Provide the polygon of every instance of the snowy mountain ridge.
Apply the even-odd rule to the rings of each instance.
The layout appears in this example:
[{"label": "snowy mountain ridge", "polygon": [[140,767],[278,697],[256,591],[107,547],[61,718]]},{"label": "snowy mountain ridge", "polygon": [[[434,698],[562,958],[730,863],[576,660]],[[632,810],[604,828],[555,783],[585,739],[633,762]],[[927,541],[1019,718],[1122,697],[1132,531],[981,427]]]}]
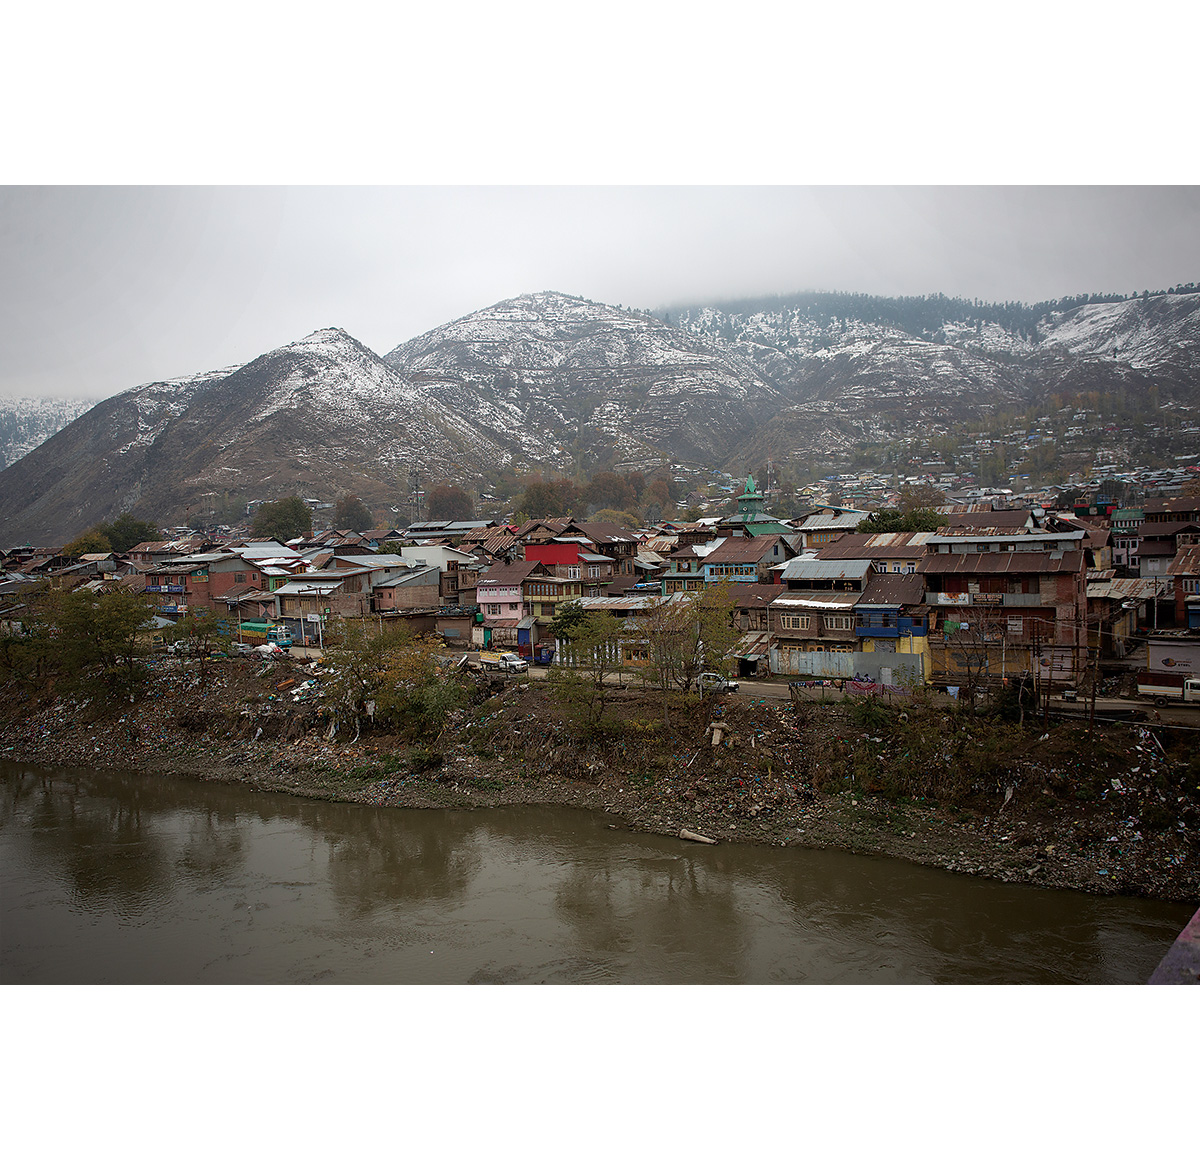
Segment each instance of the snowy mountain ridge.
[{"label": "snowy mountain ridge", "polygon": [[139,386],[99,403],[0,473],[0,543],[61,541],[128,508],[168,525],[244,498],[361,496],[380,513],[404,511],[410,483],[450,482],[481,490],[503,469],[583,474],[600,467],[657,469],[674,461],[741,472],[764,459],[827,460],[866,445],[891,445],[1006,410],[1017,415],[1053,395],[1118,389],[1131,402],[1152,392],[1200,407],[1200,293],[1190,291],[1052,310],[1036,320],[1024,306],[971,306],[941,299],[879,311],[873,298],[842,296],[835,313],[814,296],[801,306],[776,297],[767,307],[692,306],[657,316],[552,292],[526,294],[474,312],[395,347],[383,359],[340,328],[321,329],[239,366]]}]

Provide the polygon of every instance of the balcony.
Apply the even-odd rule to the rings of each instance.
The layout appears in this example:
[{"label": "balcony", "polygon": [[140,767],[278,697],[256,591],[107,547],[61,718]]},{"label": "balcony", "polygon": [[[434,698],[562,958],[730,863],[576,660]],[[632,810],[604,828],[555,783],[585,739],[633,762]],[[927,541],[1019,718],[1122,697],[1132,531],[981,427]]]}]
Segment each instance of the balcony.
[{"label": "balcony", "polygon": [[1007,607],[1025,607],[1029,608],[1042,607],[1049,604],[1043,601],[1039,593],[1004,593],[1003,598],[1003,605]]},{"label": "balcony", "polygon": [[1051,603],[1043,602],[1040,593],[1003,593],[951,594],[927,591],[925,595],[925,604],[949,608],[973,606],[983,606],[1015,608],[1029,608],[1042,607]]}]

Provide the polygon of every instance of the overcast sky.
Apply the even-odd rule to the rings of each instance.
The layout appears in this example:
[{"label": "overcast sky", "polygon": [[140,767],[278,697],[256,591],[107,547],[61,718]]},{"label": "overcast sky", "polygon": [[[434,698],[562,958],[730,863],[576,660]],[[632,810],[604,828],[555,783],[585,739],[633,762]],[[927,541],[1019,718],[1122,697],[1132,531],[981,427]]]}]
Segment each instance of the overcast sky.
[{"label": "overcast sky", "polygon": [[1200,187],[458,187],[9,187],[0,192],[0,312],[5,323],[0,383],[3,395],[105,396],[144,382],[239,363],[326,326],[339,325],[380,354],[424,331],[507,297],[548,289],[637,308],[811,289],[905,296],[928,293],[1031,302],[1081,292],[1128,292],[1200,279]]}]

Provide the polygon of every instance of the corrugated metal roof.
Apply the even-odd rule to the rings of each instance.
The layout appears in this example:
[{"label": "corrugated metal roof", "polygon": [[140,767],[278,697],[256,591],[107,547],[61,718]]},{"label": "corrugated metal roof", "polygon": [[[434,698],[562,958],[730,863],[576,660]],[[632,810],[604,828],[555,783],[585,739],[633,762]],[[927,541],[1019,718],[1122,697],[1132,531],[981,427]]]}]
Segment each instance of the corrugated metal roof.
[{"label": "corrugated metal roof", "polygon": [[787,563],[782,574],[783,581],[808,580],[860,580],[871,571],[871,561],[867,559],[830,559],[826,560],[797,558]]},{"label": "corrugated metal roof", "polygon": [[896,555],[910,550],[917,556],[924,554],[926,543],[937,535],[931,532],[911,533],[863,533],[851,532],[815,551],[819,560],[836,559],[854,559],[855,554],[868,555],[877,560],[882,555]]},{"label": "corrugated metal roof", "polygon": [[1117,578],[1104,580],[1090,580],[1087,584],[1087,597],[1089,601],[1108,600],[1118,601],[1125,600],[1146,600],[1159,596],[1163,596],[1173,591],[1173,582],[1162,578]]},{"label": "corrugated metal roof", "polygon": [[798,527],[800,531],[807,531],[829,529],[846,529],[853,530],[861,522],[869,517],[870,513],[863,511],[856,511],[837,516],[831,516],[820,514],[807,517]]},{"label": "corrugated metal roof", "polygon": [[1011,553],[1003,552],[981,553],[930,553],[920,562],[919,570],[923,575],[975,573],[994,575],[1018,574],[1061,573],[1080,574],[1083,570],[1084,554],[1080,551],[1062,551],[1061,555],[1045,552]]},{"label": "corrugated metal roof", "polygon": [[1082,531],[1062,533],[1048,533],[1040,531],[1027,531],[1024,527],[1016,526],[988,525],[970,526],[952,525],[939,527],[936,535],[939,540],[952,540],[962,543],[968,543],[973,540],[994,537],[1001,537],[1018,542],[1031,543],[1038,540],[1057,539],[1082,539]]},{"label": "corrugated metal roof", "polygon": [[786,591],[786,587],[781,584],[770,585],[757,583],[737,583],[726,586],[730,601],[738,608],[748,608],[766,605]]},{"label": "corrugated metal roof", "polygon": [[925,592],[925,583],[922,575],[917,573],[889,573],[874,575],[861,595],[861,605],[912,605],[923,603]]},{"label": "corrugated metal roof", "polygon": [[518,561],[509,564],[498,563],[488,568],[479,578],[476,584],[480,587],[514,585],[522,583],[527,577],[536,572],[540,574],[544,571],[540,562]]},{"label": "corrugated metal roof", "polygon": [[275,592],[276,595],[304,595],[309,594],[322,596],[337,592],[341,581],[305,581],[303,577],[283,583]]},{"label": "corrugated metal roof", "polygon": [[764,535],[748,538],[726,538],[721,545],[704,558],[704,564],[743,563],[757,564],[780,541],[777,535]]},{"label": "corrugated metal roof", "polygon": [[580,598],[580,604],[586,610],[610,611],[615,610],[643,610],[652,609],[671,600],[655,593],[647,595],[628,595]]},{"label": "corrugated metal roof", "polygon": [[767,658],[771,636],[770,631],[750,631],[736,644],[733,653],[736,658],[751,659]]},{"label": "corrugated metal roof", "polygon": [[1200,545],[1181,547],[1166,571],[1172,575],[1200,575]]},{"label": "corrugated metal roof", "polygon": [[858,603],[862,595],[858,593],[824,591],[820,592],[790,592],[771,602],[769,608],[850,610]]},{"label": "corrugated metal roof", "polygon": [[1157,537],[1174,535],[1182,531],[1194,531],[1200,528],[1200,522],[1194,521],[1171,521],[1169,522],[1143,522],[1138,527],[1138,535],[1144,539],[1148,537]]}]

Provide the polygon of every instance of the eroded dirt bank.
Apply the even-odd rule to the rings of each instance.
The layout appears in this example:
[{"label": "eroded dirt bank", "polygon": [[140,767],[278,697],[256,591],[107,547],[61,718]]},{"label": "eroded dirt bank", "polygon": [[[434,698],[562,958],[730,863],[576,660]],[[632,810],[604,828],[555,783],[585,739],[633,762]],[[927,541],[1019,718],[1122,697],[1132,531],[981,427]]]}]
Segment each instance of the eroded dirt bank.
[{"label": "eroded dirt bank", "polygon": [[[460,807],[554,803],[607,811],[617,827],[676,835],[683,829],[713,838],[885,855],[1004,881],[1189,901],[1200,899],[1200,745],[1192,734],[1145,728],[1086,728],[985,720],[942,709],[893,709],[846,703],[787,705],[751,698],[681,702],[666,725],[660,697],[637,688],[611,691],[598,735],[583,736],[544,683],[510,684],[488,698],[483,692],[435,742],[413,746],[364,726],[333,730],[320,702],[318,680],[298,702],[291,697],[312,671],[296,663],[215,662],[202,685],[196,663],[156,662],[154,684],[145,698],[123,709],[97,712],[70,698],[47,696],[35,702],[14,687],[0,694],[0,752],[8,758],[46,764],[147,769],[331,800],[410,807]],[[719,746],[713,744],[712,724],[722,724]]]}]

